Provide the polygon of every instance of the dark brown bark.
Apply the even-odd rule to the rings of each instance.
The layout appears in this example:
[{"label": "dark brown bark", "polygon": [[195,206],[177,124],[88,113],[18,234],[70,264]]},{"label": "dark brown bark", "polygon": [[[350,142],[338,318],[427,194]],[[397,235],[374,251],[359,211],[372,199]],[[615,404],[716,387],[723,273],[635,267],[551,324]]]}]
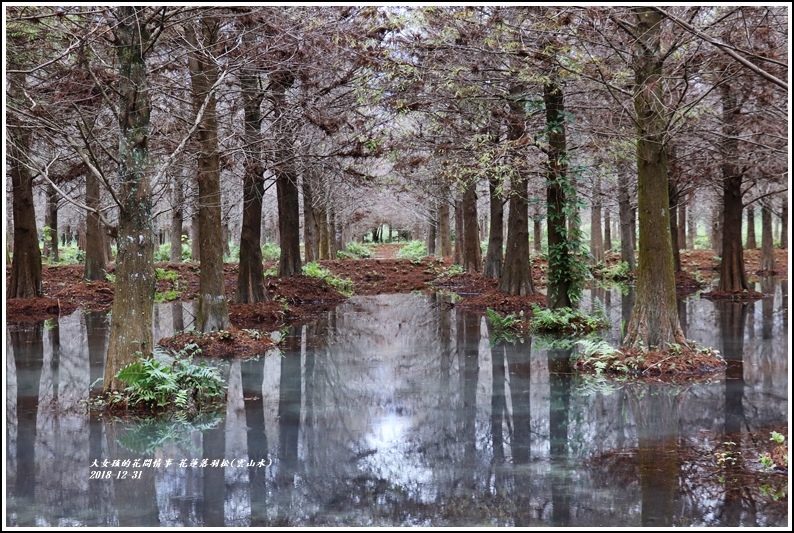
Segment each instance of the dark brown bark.
[{"label": "dark brown bark", "polygon": [[750,289],[745,273],[742,242],[742,187],[743,176],[738,164],[739,149],[738,144],[739,127],[737,123],[739,119],[740,107],[737,102],[735,91],[729,82],[721,86],[723,130],[722,164],[723,222],[720,275],[718,291],[738,291]]},{"label": "dark brown bark", "polygon": [[749,205],[746,210],[746,241],[745,248],[749,250],[750,249],[756,249],[757,245],[755,227],[755,216],[754,205]]},{"label": "dark brown bark", "polygon": [[148,357],[153,349],[152,328],[152,315],[156,280],[153,261],[152,194],[148,176],[149,164],[147,140],[149,131],[151,105],[148,96],[146,66],[142,53],[148,42],[148,29],[141,24],[145,18],[143,8],[126,6],[117,8],[116,12],[119,22],[114,32],[119,68],[118,92],[119,96],[119,123],[118,178],[120,185],[117,195],[120,201],[116,279],[108,348],[104,376],[104,392],[123,390],[127,385],[114,377],[117,372],[142,357]]},{"label": "dark brown bark", "polygon": [[761,270],[770,273],[775,271],[775,260],[774,245],[772,233],[772,213],[771,208],[767,205],[763,203],[761,212],[762,214],[762,239],[761,262]]},{"label": "dark brown bark", "polygon": [[[30,153],[30,133],[28,129],[22,128],[14,114],[8,114],[8,131],[10,143],[8,143],[9,163],[12,185],[13,241],[13,252],[10,281],[6,298],[29,298],[41,296],[42,286],[42,263],[37,231],[33,195],[33,177],[25,163]],[[7,83],[8,99],[21,99],[24,91],[24,74],[9,74]]]},{"label": "dark brown bark", "polygon": [[603,226],[604,230],[604,251],[611,251],[612,245],[612,235],[611,218],[610,211],[608,208],[603,210],[604,218],[604,222]]},{"label": "dark brown bark", "polygon": [[[271,74],[271,89],[273,98],[275,127],[278,134],[276,156],[274,168],[276,176],[277,200],[279,220],[278,224],[280,240],[279,276],[284,277],[302,274],[300,250],[298,177],[294,161],[294,136],[287,112],[286,92],[294,82],[294,76],[284,69]],[[328,234],[328,253],[331,254],[331,241],[335,236]]]},{"label": "dark brown bark", "polygon": [[442,187],[440,204],[438,210],[438,235],[439,243],[438,248],[442,257],[447,258],[452,257],[453,254],[451,236],[450,217],[449,194],[449,186],[445,183]]},{"label": "dark brown bark", "polygon": [[788,231],[788,209],[787,198],[783,197],[781,201],[781,215],[780,219],[782,222],[781,228],[780,245],[780,249],[787,249]]},{"label": "dark brown bark", "polygon": [[[261,115],[260,108],[264,95],[259,88],[259,78],[257,73],[245,68],[240,74],[240,81],[244,114],[244,131],[243,136],[245,160],[243,183],[243,215],[241,229],[239,266],[236,299],[236,303],[251,303],[265,300],[264,273],[261,245],[262,201],[264,193],[264,167],[262,159],[260,131]],[[248,46],[253,46],[253,32],[246,26],[243,37],[244,43]]]},{"label": "dark brown bark", "polygon": [[45,213],[45,218],[44,225],[48,228],[47,232],[44,236],[44,245],[45,255],[53,262],[57,263],[59,259],[58,219],[58,194],[55,188],[52,184],[48,184],[47,191],[47,209]]},{"label": "dark brown bark", "polygon": [[591,229],[590,250],[593,262],[598,263],[604,261],[603,230],[602,225],[602,210],[601,187],[601,179],[599,175],[596,179],[591,209]]},{"label": "dark brown bark", "polygon": [[[529,248],[528,205],[528,183],[523,153],[519,150],[513,153],[513,172],[511,176],[509,199],[508,232],[504,263],[499,289],[503,292],[514,295],[530,295],[535,293],[531,272]],[[510,91],[509,116],[507,142],[516,142],[525,135],[525,115],[523,104],[519,99],[524,88],[520,86],[513,86]]]},{"label": "dark brown bark", "polygon": [[540,253],[542,250],[542,220],[539,215],[536,214],[533,218],[533,251]]},{"label": "dark brown bark", "polygon": [[319,259],[319,225],[315,208],[314,207],[314,188],[312,182],[312,176],[305,172],[302,178],[303,207],[304,217],[304,254],[306,263],[313,262]]},{"label": "dark brown bark", "polygon": [[483,274],[486,278],[499,279],[501,275],[503,255],[504,214],[503,205],[504,201],[500,191],[500,182],[497,178],[493,177],[489,180],[490,220],[488,244]]},{"label": "dark brown bark", "polygon": [[191,216],[191,227],[190,231],[191,237],[191,261],[198,262],[201,260],[200,247],[200,223],[198,197],[194,198],[193,212]]},{"label": "dark brown bark", "polygon": [[634,48],[635,90],[634,101],[638,134],[637,144],[639,239],[639,263],[637,271],[637,298],[624,340],[624,344],[638,348],[655,346],[664,351],[672,343],[686,344],[678,319],[673,258],[669,220],[668,165],[662,83],[662,62],[660,46],[662,15],[650,8],[635,7],[638,40]]},{"label": "dark brown bark", "polygon": [[[426,236],[426,249],[429,256],[433,256],[436,255],[437,226],[437,220],[432,220],[432,219],[427,223]],[[435,213],[436,219],[437,219],[437,210]]]},{"label": "dark brown bark", "polygon": [[631,196],[629,188],[629,172],[628,163],[619,161],[618,166],[619,196],[619,212],[621,243],[621,260],[627,263],[631,271],[636,270],[635,245],[634,238],[635,234],[633,220],[633,210],[631,204]]},{"label": "dark brown bark", "polygon": [[680,249],[688,249],[686,234],[687,222],[687,202],[684,196],[679,195],[679,200],[677,208],[677,231],[678,245]]},{"label": "dark brown bark", "polygon": [[551,309],[556,309],[573,306],[572,283],[567,266],[572,258],[568,246],[568,221],[565,207],[570,199],[566,198],[567,160],[567,145],[565,123],[564,95],[561,86],[551,77],[549,83],[544,84],[544,99],[549,146],[548,158],[546,162],[547,230],[547,239],[550,262],[549,279],[547,291],[547,306]]},{"label": "dark brown bark", "polygon": [[[105,248],[107,236],[102,222],[96,212],[88,211],[86,215],[86,236],[85,257],[84,280],[104,280],[106,272],[106,252]],[[86,175],[85,192],[85,200],[86,206],[93,210],[98,210],[100,206],[100,185],[98,177],[89,171]]]},{"label": "dark brown bark", "polygon": [[223,269],[223,243],[217,113],[213,85],[218,81],[218,70],[214,57],[218,40],[219,24],[213,17],[204,17],[186,29],[186,40],[191,45],[188,57],[194,110],[198,113],[202,105],[206,104],[196,132],[199,147],[198,158],[199,232],[199,251],[201,259],[196,329],[201,332],[219,331],[228,328],[230,324]]},{"label": "dark brown bark", "polygon": [[183,205],[184,201],[184,194],[182,182],[179,178],[174,178],[172,183],[173,199],[173,209],[171,215],[171,226],[170,237],[171,247],[169,260],[173,263],[178,263],[182,262],[182,241],[183,225],[184,209]]},{"label": "dark brown bark", "polygon": [[464,237],[462,200],[456,198],[454,205],[455,238],[454,245],[454,264],[463,265],[463,243]]},{"label": "dark brown bark", "polygon": [[466,272],[481,272],[482,268],[482,261],[479,234],[477,208],[476,183],[470,183],[465,186],[461,202],[463,230],[462,241],[462,263],[463,267]]}]

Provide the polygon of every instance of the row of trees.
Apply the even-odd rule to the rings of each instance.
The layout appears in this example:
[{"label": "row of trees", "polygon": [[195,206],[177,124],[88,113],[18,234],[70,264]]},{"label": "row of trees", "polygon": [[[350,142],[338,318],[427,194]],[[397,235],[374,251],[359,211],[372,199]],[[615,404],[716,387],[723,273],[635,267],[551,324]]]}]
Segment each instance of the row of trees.
[{"label": "row of trees", "polygon": [[[150,352],[154,282],[152,217],[162,208],[172,212],[172,254],[178,254],[187,185],[197,192],[198,255],[201,260],[198,330],[211,331],[229,326],[222,268],[221,181],[236,180],[243,205],[237,302],[264,299],[261,247],[262,196],[275,184],[281,253],[279,275],[300,274],[302,240],[306,261],[329,257],[338,225],[372,224],[372,215],[394,195],[411,198],[426,221],[430,253],[452,256],[450,220],[454,220],[455,260],[466,269],[499,279],[503,292],[533,294],[529,248],[529,211],[545,214],[548,237],[550,307],[572,306],[579,299],[586,273],[579,222],[586,194],[582,184],[592,182],[593,233],[599,235],[601,180],[616,175],[623,259],[634,265],[634,206],[639,222],[638,300],[625,343],[661,346],[685,340],[678,324],[674,290],[676,209],[699,191],[715,189],[723,203],[721,290],[745,289],[740,231],[744,207],[786,191],[787,111],[787,10],[782,7],[592,8],[526,7],[115,7],[7,7],[8,162],[13,188],[14,240],[10,298],[41,294],[41,264],[32,199],[34,179],[87,213],[86,279],[104,276],[106,232],[115,235],[118,248],[113,326],[105,386],[113,389],[112,373],[132,358]],[[476,186],[485,182],[489,187],[488,250],[481,258]]]}]

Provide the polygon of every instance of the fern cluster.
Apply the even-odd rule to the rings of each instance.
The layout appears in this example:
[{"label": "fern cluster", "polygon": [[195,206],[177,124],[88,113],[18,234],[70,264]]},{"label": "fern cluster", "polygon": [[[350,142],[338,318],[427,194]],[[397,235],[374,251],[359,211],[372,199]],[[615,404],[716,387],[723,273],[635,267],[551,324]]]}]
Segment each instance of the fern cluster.
[{"label": "fern cluster", "polygon": [[537,305],[533,305],[532,329],[536,332],[554,332],[579,335],[586,334],[609,326],[609,322],[605,314],[600,308],[594,315],[589,315],[577,309],[566,307],[555,309],[543,309]]},{"label": "fern cluster", "polygon": [[127,385],[125,392],[125,402],[130,406],[138,406],[150,408],[163,408],[172,404],[179,410],[198,410],[201,405],[223,400],[227,388],[218,368],[204,362],[197,364],[193,363],[193,354],[201,351],[194,345],[188,345],[170,364],[154,358],[141,359],[120,370],[115,376]]}]

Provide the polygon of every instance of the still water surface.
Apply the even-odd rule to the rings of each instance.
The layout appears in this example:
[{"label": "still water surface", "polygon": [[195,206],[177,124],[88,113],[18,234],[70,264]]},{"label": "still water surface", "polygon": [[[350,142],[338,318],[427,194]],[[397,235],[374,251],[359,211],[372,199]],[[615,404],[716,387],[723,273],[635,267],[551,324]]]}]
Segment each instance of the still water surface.
[{"label": "still water surface", "polygon": [[[102,375],[108,330],[105,314],[79,312],[48,323],[8,324],[6,371],[6,526],[376,526],[787,526],[787,503],[753,497],[719,483],[713,461],[690,462],[686,450],[709,449],[727,438],[746,439],[750,432],[785,425],[788,417],[787,306],[785,286],[768,286],[777,295],[752,304],[713,303],[693,297],[681,303],[680,312],[688,337],[721,350],[731,365],[709,384],[674,386],[617,384],[589,379],[570,370],[570,350],[551,349],[549,341],[537,338],[490,347],[485,319],[424,294],[352,298],[312,324],[291,329],[282,349],[248,360],[221,364],[230,388],[225,412],[189,424],[175,420],[154,423],[88,419],[83,406],[93,383]],[[161,336],[190,325],[190,303],[157,306],[155,334]],[[613,344],[631,303],[629,296],[593,291],[583,307],[602,302],[614,323]]]}]

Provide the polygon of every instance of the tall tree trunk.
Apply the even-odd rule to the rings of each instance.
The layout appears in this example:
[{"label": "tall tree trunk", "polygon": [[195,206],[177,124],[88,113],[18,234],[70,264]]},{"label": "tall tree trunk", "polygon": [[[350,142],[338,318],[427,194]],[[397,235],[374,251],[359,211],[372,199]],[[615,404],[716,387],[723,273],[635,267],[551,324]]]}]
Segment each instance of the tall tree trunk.
[{"label": "tall tree trunk", "polygon": [[603,262],[604,256],[602,217],[601,180],[600,175],[596,179],[591,209],[591,233],[590,246],[593,263]]},{"label": "tall tree trunk", "polygon": [[[547,298],[547,306],[551,309],[571,307],[578,301],[582,288],[580,284],[583,265],[579,264],[579,259],[572,253],[579,250],[580,232],[579,227],[569,227],[568,213],[573,200],[574,187],[571,178],[568,174],[568,161],[565,119],[564,94],[555,73],[544,86],[544,101],[546,117],[546,129],[549,143],[548,158],[546,162],[547,228],[548,253],[549,259]],[[577,220],[576,215],[572,213],[572,219]]]},{"label": "tall tree trunk", "polygon": [[[512,147],[514,164],[510,187],[507,242],[503,269],[499,287],[501,291],[513,295],[530,295],[535,293],[529,253],[528,200],[528,183],[523,151],[517,147]],[[524,87],[516,85],[511,87],[509,105],[510,111],[507,137],[507,141],[514,144],[525,135],[525,114],[523,103],[520,99]]]},{"label": "tall tree trunk", "polygon": [[142,357],[149,357],[153,347],[152,318],[156,281],[153,258],[152,191],[147,174],[149,163],[147,143],[149,132],[151,106],[148,95],[146,66],[142,53],[148,43],[149,31],[142,23],[145,18],[142,7],[123,6],[116,9],[118,21],[114,34],[119,64],[119,128],[118,171],[120,208],[119,213],[116,281],[104,378],[104,392],[123,390],[127,385],[114,377],[117,372]]},{"label": "tall tree trunk", "polygon": [[[7,142],[12,186],[13,237],[13,252],[10,282],[6,298],[29,298],[42,296],[42,263],[37,231],[33,193],[33,176],[25,163],[30,155],[30,130],[23,127],[19,122],[15,113],[8,113],[8,134],[11,142]],[[10,73],[7,82],[7,96],[9,100],[22,100],[25,89],[25,74]]]},{"label": "tall tree trunk", "polygon": [[638,39],[634,49],[635,87],[634,100],[637,128],[638,200],[639,230],[639,261],[637,277],[637,298],[623,343],[637,348],[655,346],[664,351],[670,343],[685,344],[685,339],[678,320],[675,279],[669,219],[668,164],[665,141],[666,127],[662,79],[662,60],[660,50],[662,15],[649,7],[635,7]]},{"label": "tall tree trunk", "polygon": [[610,211],[608,208],[603,210],[604,218],[604,248],[605,252],[611,250],[612,246],[612,232]]},{"label": "tall tree trunk", "polygon": [[463,244],[464,238],[463,219],[464,221],[463,213],[462,200],[456,198],[454,205],[455,236],[454,249],[454,264],[463,265]]},{"label": "tall tree trunk", "polygon": [[489,180],[490,220],[488,243],[483,275],[487,278],[498,279],[501,277],[503,254],[503,244],[504,221],[503,198],[500,192],[500,180],[492,176]]},{"label": "tall tree trunk", "polygon": [[[293,132],[287,113],[286,91],[294,84],[294,76],[285,69],[270,74],[274,108],[274,117],[278,136],[277,143],[277,155],[275,165],[280,242],[279,276],[284,277],[302,274],[300,240],[299,199],[296,170],[294,160]],[[331,239],[336,238],[329,234],[328,239],[330,255]]]},{"label": "tall tree trunk", "polygon": [[302,182],[304,222],[304,247],[305,263],[315,262],[319,257],[319,239],[318,241],[319,227],[316,211],[314,205],[313,177],[310,172],[303,173]]},{"label": "tall tree trunk", "polygon": [[780,245],[781,249],[787,249],[788,231],[788,210],[787,197],[783,196],[781,200],[781,215],[780,219],[782,222],[781,234],[780,239],[781,244]]},{"label": "tall tree trunk", "polygon": [[196,329],[201,332],[219,331],[228,328],[230,323],[223,268],[223,236],[222,225],[217,113],[213,87],[218,80],[218,70],[214,59],[221,25],[214,18],[205,16],[194,25],[190,25],[186,31],[186,40],[191,45],[188,58],[192,89],[194,110],[198,113],[206,100],[206,106],[196,131],[199,147],[198,162],[199,226],[199,249],[201,260]]},{"label": "tall tree trunk", "polygon": [[[84,280],[104,280],[106,267],[106,240],[110,238],[106,234],[104,226],[96,211],[87,211],[86,216],[86,242],[85,257]],[[93,210],[100,210],[100,179],[89,170],[86,174],[85,191],[85,200],[86,206]]]},{"label": "tall tree trunk", "polygon": [[461,203],[462,213],[463,233],[462,237],[463,267],[466,272],[481,272],[482,266],[477,210],[476,182],[466,184],[463,194]]},{"label": "tall tree trunk", "polygon": [[674,272],[681,272],[681,266],[678,236],[678,203],[679,199],[677,187],[671,182],[669,182],[670,208],[670,226],[671,242],[673,254]]},{"label": "tall tree trunk", "polygon": [[617,166],[619,187],[619,210],[621,249],[621,261],[626,262],[630,270],[634,271],[636,267],[633,215],[633,211],[631,203],[631,195],[629,187],[629,170],[627,161],[620,161]]},{"label": "tall tree trunk", "polygon": [[717,202],[712,209],[711,232],[710,236],[712,247],[716,253],[721,253],[723,245],[723,224],[724,208],[722,204],[722,194]]},{"label": "tall tree trunk", "polygon": [[742,242],[742,172],[739,168],[738,161],[739,152],[738,141],[739,128],[738,121],[741,110],[730,82],[726,82],[721,87],[722,109],[722,176],[723,208],[721,261],[718,291],[741,291],[750,289],[745,273]]},{"label": "tall tree trunk", "polygon": [[450,218],[449,191],[449,186],[445,183],[442,187],[440,204],[438,210],[438,234],[440,255],[444,258],[450,258],[453,254],[451,237]]},{"label": "tall tree trunk", "polygon": [[44,235],[44,245],[45,255],[53,262],[57,263],[59,259],[58,218],[58,194],[55,188],[52,184],[48,184],[47,191],[47,209],[45,213],[45,219],[44,224],[48,229],[46,235]]},{"label": "tall tree trunk", "polygon": [[684,195],[679,195],[679,200],[677,208],[678,219],[677,224],[677,229],[678,245],[680,249],[688,249],[686,236],[687,220],[687,201]]},{"label": "tall tree trunk", "polygon": [[171,263],[178,263],[182,262],[182,239],[183,225],[184,209],[183,205],[184,201],[184,196],[183,185],[180,177],[175,177],[172,182],[173,202],[173,209],[171,215],[171,230],[170,235],[171,247],[169,259]]},{"label": "tall tree trunk", "polygon": [[762,240],[761,263],[761,270],[768,273],[774,273],[775,269],[775,255],[773,238],[772,233],[772,213],[771,209],[767,204],[763,204],[761,212],[762,224]]},{"label": "tall tree trunk", "polygon": [[[239,266],[236,299],[236,303],[251,303],[266,300],[261,242],[262,202],[265,190],[264,183],[264,167],[262,159],[260,130],[261,116],[260,106],[264,96],[259,87],[259,75],[252,69],[247,68],[242,70],[239,76],[243,103],[244,117],[244,148],[245,160],[243,182],[243,217],[241,226]],[[247,23],[243,35],[243,41],[246,47],[254,48],[253,28]]]},{"label": "tall tree trunk", "polygon": [[329,259],[336,259],[339,248],[336,219],[336,215],[335,210],[332,204],[329,204],[327,210],[328,214],[329,252]]},{"label": "tall tree trunk", "polygon": [[542,221],[541,216],[536,214],[533,218],[533,251],[540,253],[542,250]]},{"label": "tall tree trunk", "polygon": [[[697,231],[698,221],[693,207],[688,210],[686,238],[688,249],[695,249],[695,243],[697,235]],[[695,201],[694,192],[690,193],[688,201],[691,207],[695,205]]]},{"label": "tall tree trunk", "polygon": [[198,196],[194,197],[193,210],[191,217],[191,228],[190,232],[191,236],[191,261],[198,262],[201,260],[200,247],[200,230],[199,213]]},{"label": "tall tree trunk", "polygon": [[[318,248],[318,259],[329,259],[329,236],[327,216],[327,212],[324,206],[322,206],[317,208],[317,216],[319,237]],[[373,243],[376,242],[376,231],[373,229]]]},{"label": "tall tree trunk", "polygon": [[431,217],[427,224],[426,235],[426,246],[427,252],[429,256],[436,256],[437,225],[438,212],[437,209],[433,209]]},{"label": "tall tree trunk", "polygon": [[746,210],[746,241],[745,248],[749,250],[758,248],[757,247],[755,228],[755,216],[754,205],[749,205]]}]

